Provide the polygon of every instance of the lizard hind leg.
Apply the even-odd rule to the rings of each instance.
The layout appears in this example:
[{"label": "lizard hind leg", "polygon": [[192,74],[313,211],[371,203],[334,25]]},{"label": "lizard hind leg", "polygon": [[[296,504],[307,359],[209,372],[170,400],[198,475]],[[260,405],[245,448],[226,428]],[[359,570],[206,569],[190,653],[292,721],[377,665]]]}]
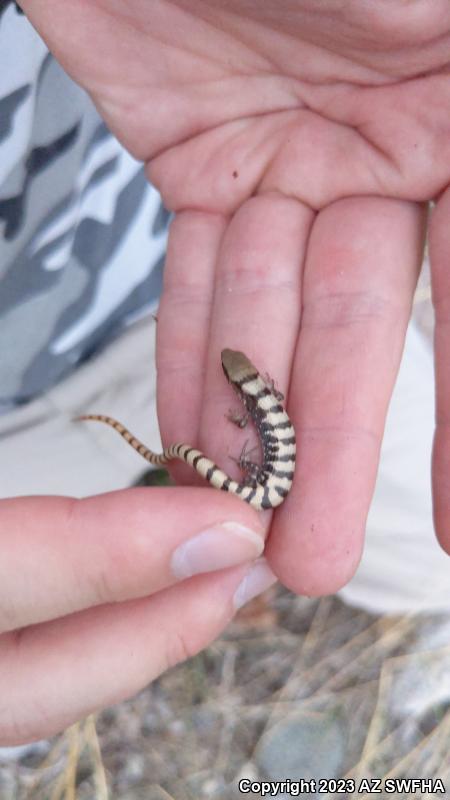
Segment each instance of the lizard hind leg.
[{"label": "lizard hind leg", "polygon": [[249,441],[247,439],[243,446],[240,454],[238,458],[230,456],[230,457],[239,467],[243,473],[245,478],[245,482],[252,484],[257,482],[258,480],[261,468],[257,463],[253,461],[251,457],[254,452],[258,449],[258,444],[249,449],[248,447]]},{"label": "lizard hind leg", "polygon": [[247,424],[251,414],[247,411],[243,412],[241,409],[235,410],[229,409],[229,410],[225,417],[239,428],[244,428]]}]

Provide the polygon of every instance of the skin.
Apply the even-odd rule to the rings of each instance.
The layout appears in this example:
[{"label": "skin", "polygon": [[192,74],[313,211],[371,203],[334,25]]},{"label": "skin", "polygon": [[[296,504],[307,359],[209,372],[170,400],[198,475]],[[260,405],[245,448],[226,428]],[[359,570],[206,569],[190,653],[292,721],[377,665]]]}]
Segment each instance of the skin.
[{"label": "skin", "polygon": [[[67,71],[91,94],[101,114],[124,145],[147,164],[148,175],[176,215],[171,230],[158,326],[158,402],[163,440],[194,443],[218,461],[242,448],[242,435],[221,420],[232,400],[220,369],[221,348],[243,349],[262,371],[267,370],[285,394],[298,437],[298,463],[293,491],[274,517],[259,515],[271,532],[265,554],[279,579],[296,592],[314,595],[334,592],[349,580],[360,559],[367,513],[373,491],[386,412],[399,365],[427,228],[426,203],[437,202],[428,226],[436,322],[437,421],[433,468],[435,523],[440,544],[450,552],[449,431],[450,387],[449,350],[450,168],[450,6],[446,0],[277,0],[151,0],[22,0],[23,9]],[[7,594],[8,630],[0,640],[11,695],[2,739],[10,742],[52,733],[89,711],[133,693],[169,665],[203,647],[217,635],[232,615],[231,596],[247,568],[238,567],[176,583],[166,570],[162,585],[154,579],[176,542],[218,519],[236,518],[259,530],[258,514],[234,498],[194,487],[196,476],[180,464],[175,475],[187,488],[142,493],[134,490],[76,502],[46,498],[5,501],[0,517],[5,564],[12,565],[18,532],[27,543],[17,556],[23,578]],[[33,543],[37,530],[47,551],[59,553],[58,540],[69,529],[74,548],[47,559]],[[23,702],[32,684],[34,702]]]}]

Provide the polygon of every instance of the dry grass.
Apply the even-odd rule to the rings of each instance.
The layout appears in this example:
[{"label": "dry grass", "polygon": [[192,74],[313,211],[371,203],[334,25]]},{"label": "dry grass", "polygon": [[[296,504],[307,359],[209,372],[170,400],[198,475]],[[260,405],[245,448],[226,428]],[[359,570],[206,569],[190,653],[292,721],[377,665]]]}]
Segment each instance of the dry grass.
[{"label": "dry grass", "polygon": [[357,782],[363,777],[440,777],[450,785],[448,746],[450,731],[450,646],[438,641],[447,621],[442,617],[417,617],[377,618],[346,606],[336,598],[317,600],[298,598],[280,588],[255,601],[241,613],[223,638],[192,660],[168,672],[137,697],[70,728],[64,736],[55,739],[44,762],[37,764],[27,756],[19,764],[0,767],[0,795],[3,800],[107,800],[156,800],[242,797],[236,789],[239,777],[274,778],[263,771],[270,751],[283,769],[283,751],[277,757],[277,738],[294,720],[300,735],[297,743],[298,761],[304,773],[285,777],[306,777],[304,764],[329,778],[331,762],[335,763],[336,749],[308,752],[308,731],[319,723],[325,743],[328,729],[340,731],[340,776],[353,777]]}]

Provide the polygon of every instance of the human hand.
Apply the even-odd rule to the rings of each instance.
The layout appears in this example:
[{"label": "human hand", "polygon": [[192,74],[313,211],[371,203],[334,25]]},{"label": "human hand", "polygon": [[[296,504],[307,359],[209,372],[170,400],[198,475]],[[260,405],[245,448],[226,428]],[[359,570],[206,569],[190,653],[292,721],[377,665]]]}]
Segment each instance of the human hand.
[{"label": "human hand", "polygon": [[263,532],[254,510],[225,494],[197,488],[155,488],[151,491],[137,488],[80,500],[52,497],[17,498],[0,502],[0,682],[1,688],[0,745],[13,745],[52,735],[94,710],[117,702],[137,692],[171,665],[190,657],[218,636],[238,607],[274,581],[274,577],[262,560],[248,565],[263,550]]},{"label": "human hand", "polygon": [[161,0],[154,2],[23,0],[23,8],[68,72],[89,91],[113,131],[135,156],[149,163],[148,173],[177,217],[171,231],[162,301],[159,313],[158,352],[160,419],[164,442],[183,440],[203,447],[212,458],[220,461],[230,434],[221,418],[229,403],[218,364],[221,347],[245,350],[257,367],[268,371],[283,390],[289,385],[289,410],[297,430],[298,458],[295,486],[276,516],[266,553],[282,582],[299,592],[318,594],[335,591],[349,579],[360,558],[366,517],[373,491],[386,412],[398,368],[424,243],[427,201],[437,200],[430,227],[430,251],[436,310],[437,430],[434,461],[435,520],[440,543],[450,551],[449,435],[450,375],[447,358],[450,236],[448,232],[450,159],[450,8],[446,0],[378,3],[302,0],[266,0],[261,4],[242,0]]}]

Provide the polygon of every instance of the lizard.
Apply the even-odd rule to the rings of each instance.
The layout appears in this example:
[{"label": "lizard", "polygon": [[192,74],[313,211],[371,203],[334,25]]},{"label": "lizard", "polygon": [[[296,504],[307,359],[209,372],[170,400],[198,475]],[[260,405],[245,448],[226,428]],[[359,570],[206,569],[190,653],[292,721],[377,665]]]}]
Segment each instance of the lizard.
[{"label": "lizard", "polygon": [[258,510],[273,509],[281,504],[290,490],[294,475],[296,455],[296,441],[294,427],[287,413],[281,404],[283,397],[276,389],[272,380],[263,378],[247,356],[239,351],[224,349],[221,354],[222,367],[226,378],[244,404],[245,412],[242,416],[230,411],[228,418],[240,427],[244,427],[251,417],[259,436],[263,455],[261,466],[253,462],[245,445],[237,462],[243,473],[243,479],[239,482],[231,478],[210,459],[199,450],[184,443],[174,443],[167,447],[158,455],[143,444],[125,427],[112,417],[98,414],[87,414],[79,416],[76,420],[90,420],[102,422],[112,427],[142,456],[153,465],[161,466],[176,457],[191,466],[214,487],[234,494]]}]

